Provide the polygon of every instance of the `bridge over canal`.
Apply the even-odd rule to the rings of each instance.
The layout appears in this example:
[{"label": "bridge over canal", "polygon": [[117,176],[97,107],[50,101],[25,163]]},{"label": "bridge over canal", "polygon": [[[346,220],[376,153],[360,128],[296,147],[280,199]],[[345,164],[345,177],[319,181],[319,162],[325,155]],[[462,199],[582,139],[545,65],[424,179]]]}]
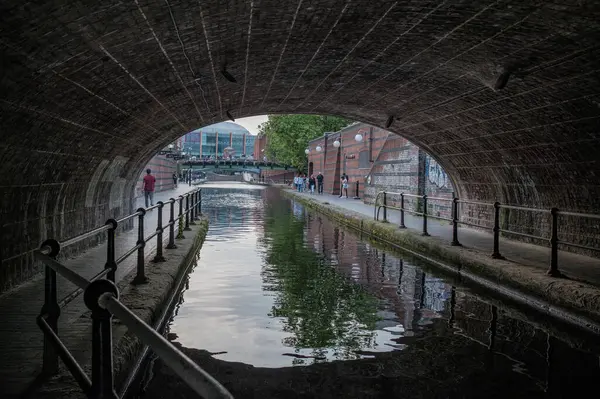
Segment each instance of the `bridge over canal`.
[{"label": "bridge over canal", "polygon": [[[501,203],[508,206],[544,209],[544,214],[514,211],[505,219],[512,229],[533,228],[547,235],[553,233],[546,217],[551,208],[564,212],[559,235],[575,245],[572,250],[595,256],[599,243],[597,219],[577,216],[596,213],[600,207],[599,119],[600,115],[600,3],[591,0],[546,2],[515,0],[378,1],[246,1],[160,2],[146,1],[28,2],[5,0],[0,3],[0,56],[3,62],[0,84],[0,226],[0,292],[10,295],[38,278],[45,269],[34,254],[48,238],[63,242],[104,225],[108,219],[120,219],[136,213],[135,189],[141,169],[156,152],[187,132],[223,120],[273,113],[333,114],[379,126],[408,139],[431,154],[451,177],[459,199],[475,203],[464,215],[485,215],[477,203]],[[70,248],[69,256],[80,254],[97,242],[88,239]],[[30,362],[42,362],[34,354]]]}]

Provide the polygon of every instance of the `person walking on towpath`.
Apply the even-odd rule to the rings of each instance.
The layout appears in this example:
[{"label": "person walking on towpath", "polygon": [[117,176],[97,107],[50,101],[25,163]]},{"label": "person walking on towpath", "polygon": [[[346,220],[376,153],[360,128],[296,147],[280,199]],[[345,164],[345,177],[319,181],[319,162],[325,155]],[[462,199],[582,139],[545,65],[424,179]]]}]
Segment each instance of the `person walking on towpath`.
[{"label": "person walking on towpath", "polygon": [[314,194],[315,190],[316,180],[314,174],[310,176],[309,181],[309,186],[311,194]]},{"label": "person walking on towpath", "polygon": [[324,176],[319,172],[316,178],[317,182],[318,190],[318,194],[323,194],[323,182]]},{"label": "person walking on towpath", "polygon": [[153,199],[153,194],[154,194],[156,178],[151,174],[151,169],[146,169],[147,175],[143,179],[143,189],[145,200],[145,204],[147,209],[149,207],[148,203],[150,202],[150,206],[154,206]]}]

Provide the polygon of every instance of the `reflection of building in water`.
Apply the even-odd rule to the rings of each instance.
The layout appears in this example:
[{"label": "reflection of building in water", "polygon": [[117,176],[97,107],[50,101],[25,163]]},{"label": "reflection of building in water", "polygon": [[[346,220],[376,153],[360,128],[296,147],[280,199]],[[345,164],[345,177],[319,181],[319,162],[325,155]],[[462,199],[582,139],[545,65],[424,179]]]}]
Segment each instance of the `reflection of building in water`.
[{"label": "reflection of building in water", "polygon": [[422,270],[382,251],[359,239],[352,234],[347,233],[344,229],[327,222],[323,223],[321,217],[317,215],[307,214],[305,218],[306,222],[306,242],[315,252],[322,253],[325,259],[341,273],[360,284],[364,285],[371,293],[377,296],[392,307],[398,318],[399,322],[405,326],[407,330],[411,330],[418,324],[427,324],[434,318],[438,318],[446,309],[446,302],[450,295],[451,290],[449,286],[439,279],[427,276]]}]

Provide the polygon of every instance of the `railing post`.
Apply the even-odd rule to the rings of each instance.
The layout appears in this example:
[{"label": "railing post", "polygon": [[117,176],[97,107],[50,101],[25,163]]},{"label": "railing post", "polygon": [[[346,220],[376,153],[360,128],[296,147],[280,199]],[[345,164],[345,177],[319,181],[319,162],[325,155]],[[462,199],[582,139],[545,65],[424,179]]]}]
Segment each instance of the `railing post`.
[{"label": "railing post", "polygon": [[169,242],[166,248],[169,249],[173,249],[177,248],[177,247],[174,240],[175,236],[174,232],[175,226],[174,227],[175,222],[174,213],[175,201],[177,201],[173,198],[170,198],[170,210],[169,231]]},{"label": "railing post", "polygon": [[194,220],[199,220],[198,206],[199,196],[199,188],[194,194],[194,199],[193,208]]},{"label": "railing post", "polygon": [[387,194],[384,190],[383,195],[383,205],[384,209],[383,214],[383,222],[387,222]]},{"label": "railing post", "polygon": [[460,242],[458,240],[458,223],[459,219],[458,210],[458,206],[459,202],[458,198],[454,197],[452,202],[453,206],[453,212],[452,210],[453,218],[453,236],[451,244],[453,246],[461,246]]},{"label": "railing post", "polygon": [[177,239],[184,239],[185,237],[183,234],[184,227],[183,214],[183,197],[181,194],[179,197],[179,203],[178,224],[178,232]]},{"label": "railing post", "polygon": [[404,193],[401,193],[400,196],[400,223],[399,228],[406,228],[405,223],[404,201]]},{"label": "railing post", "polygon": [[422,236],[429,236],[429,234],[427,228],[427,217],[428,213],[427,206],[427,195],[423,195],[423,229]]},{"label": "railing post", "polygon": [[118,223],[115,219],[108,219],[105,224],[107,225],[111,225],[107,232],[107,259],[105,265],[105,269],[112,269],[107,275],[108,279],[113,282],[115,281],[115,277],[117,266],[115,258],[115,234]]},{"label": "railing post", "polygon": [[[57,279],[56,272],[48,266],[44,266],[45,272],[45,284],[44,303],[41,310],[42,317],[46,316],[46,321],[54,333],[58,336],[58,321],[61,312],[58,304],[57,293]],[[57,374],[59,370],[59,357],[57,351],[52,343],[44,333],[43,350],[43,359],[42,374],[45,376],[52,376]],[[60,251],[60,244],[55,240],[47,240],[42,243],[41,248],[46,247],[50,247],[51,251],[49,255],[52,259],[56,259]]]},{"label": "railing post", "polygon": [[558,269],[558,211],[560,211],[556,208],[552,208],[551,211],[552,224],[551,229],[551,237],[550,241],[551,247],[551,260],[550,269],[548,270],[547,274],[553,277],[561,277],[562,273]]},{"label": "railing post", "polygon": [[163,255],[163,232],[164,230],[162,225],[163,215],[163,210],[164,204],[161,200],[156,204],[158,205],[157,228],[156,227],[157,235],[157,247],[156,254],[153,260],[155,262],[163,262],[166,260]]},{"label": "railing post", "polygon": [[190,211],[190,219],[189,224],[192,225],[196,225],[195,221],[196,219],[196,195],[197,191],[194,191],[191,195],[191,199],[189,209],[190,207],[189,213]]},{"label": "railing post", "polygon": [[93,399],[104,399],[106,398],[119,399],[114,387],[113,357],[112,336],[112,314],[108,311],[100,307],[98,300],[103,293],[111,293],[118,298],[118,291],[115,285],[108,280],[98,280],[91,283],[84,292],[84,301],[86,305],[92,312],[91,316],[92,320],[92,383],[90,395]]},{"label": "railing post", "polygon": [[500,203],[495,201],[494,206],[494,220],[493,235],[494,233],[493,242],[493,252],[491,257],[495,259],[504,259],[504,257],[500,254],[499,249],[500,222]]},{"label": "railing post", "polygon": [[141,214],[138,217],[138,239],[136,245],[138,246],[137,257],[137,264],[136,275],[131,284],[135,284],[134,285],[147,283],[147,279],[145,275],[145,258],[144,249],[145,245],[144,232],[144,218],[146,211],[144,208],[140,208],[136,211]]},{"label": "railing post", "polygon": [[185,226],[184,230],[187,231],[191,231],[190,224],[190,196],[188,193],[186,196],[186,203],[185,222]]},{"label": "railing post", "polygon": [[354,199],[360,199],[359,194],[359,182],[357,179],[356,184],[356,190]]}]

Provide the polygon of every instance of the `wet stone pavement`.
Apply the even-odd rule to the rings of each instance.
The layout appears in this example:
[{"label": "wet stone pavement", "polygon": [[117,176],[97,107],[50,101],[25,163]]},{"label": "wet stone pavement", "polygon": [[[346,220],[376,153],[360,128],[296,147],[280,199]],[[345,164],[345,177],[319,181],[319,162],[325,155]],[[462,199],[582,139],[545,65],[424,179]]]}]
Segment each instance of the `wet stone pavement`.
[{"label": "wet stone pavement", "polygon": [[[389,251],[318,215],[307,211],[302,205],[281,195],[277,189],[228,183],[203,186],[203,210],[210,218],[210,229],[196,266],[190,275],[167,332],[169,337],[204,368],[227,387],[236,398],[397,398],[465,398],[492,397],[555,398],[586,397],[595,392],[600,371],[600,350],[597,338],[539,318],[534,313],[503,302],[473,287],[467,287],[444,276],[429,265],[397,251]],[[153,361],[137,395],[141,398],[192,398],[196,395],[160,361]]]}]

